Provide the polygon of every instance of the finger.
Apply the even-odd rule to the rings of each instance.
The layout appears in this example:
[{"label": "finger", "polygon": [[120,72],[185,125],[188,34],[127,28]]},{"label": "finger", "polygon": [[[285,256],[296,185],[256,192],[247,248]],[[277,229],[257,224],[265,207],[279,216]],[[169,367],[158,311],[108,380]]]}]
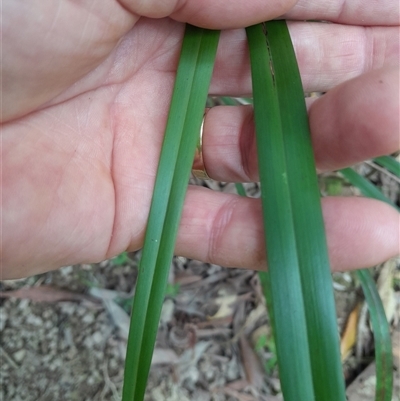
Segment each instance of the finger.
[{"label": "finger", "polygon": [[[312,139],[318,170],[334,170],[354,164],[370,158],[392,153],[398,150],[400,141],[399,132],[400,120],[399,91],[399,77],[397,69],[389,68],[371,72],[342,84],[314,102],[309,111],[309,117]],[[248,106],[235,107],[221,106],[210,109],[205,118],[203,136],[203,158],[208,175],[216,180],[236,182],[258,181],[258,169],[252,108]]]},{"label": "finger", "polygon": [[392,153],[398,150],[400,146],[400,107],[399,88],[400,80],[398,68],[390,68],[369,73],[333,89],[313,104],[310,109],[310,127],[315,136],[314,146],[317,163],[320,169],[326,170],[335,169],[353,164],[373,157]]},{"label": "finger", "polygon": [[399,2],[396,0],[388,0],[376,2],[372,1],[356,0],[331,0],[322,2],[318,0],[299,0],[296,4],[284,17],[289,19],[312,20],[323,20],[347,24],[364,25],[399,25]]},{"label": "finger", "polygon": [[134,24],[137,19],[129,13],[116,1],[99,2],[90,0],[75,2],[60,0],[55,2],[51,1],[33,0],[28,2],[20,2],[8,1],[2,2],[2,45],[1,80],[2,84],[1,93],[3,99],[1,121],[6,121],[28,113],[60,93],[66,88],[101,63],[108,55],[120,39]]},{"label": "finger", "polygon": [[138,1],[134,0],[119,0],[123,5],[137,15],[153,18],[160,18],[169,16],[177,21],[186,22],[194,25],[211,29],[224,29],[242,27],[248,26],[253,24],[278,17],[294,6],[296,0],[284,0],[268,2],[268,4],[263,0],[252,0],[251,4],[242,0],[230,0],[229,3],[210,0],[169,0],[160,2],[159,0]]},{"label": "finger", "polygon": [[[400,47],[397,27],[384,28],[378,27],[368,29],[332,24],[306,23],[291,23],[289,26],[299,63],[304,90],[308,92],[315,91],[325,91],[364,72],[384,66],[398,65]],[[58,104],[104,85],[108,86],[125,84],[130,86],[134,81],[133,93],[137,93],[137,88],[146,85],[148,94],[159,90],[157,77],[161,77],[172,84],[178,59],[184,27],[168,19],[154,21],[143,17],[124,38],[105,61],[97,68],[59,96],[52,100],[51,105]],[[248,51],[245,30],[234,30],[222,31],[210,90],[210,94],[240,96],[251,94],[251,81]]]},{"label": "finger", "polygon": [[[259,199],[245,199],[235,195],[218,193],[202,188],[191,187],[188,192],[176,247],[176,253],[183,256],[225,266],[249,268],[261,270],[266,269],[264,239],[261,215],[261,204]],[[394,208],[374,200],[362,198],[326,198],[322,200],[329,252],[332,269],[336,271],[370,267],[397,255],[400,249],[399,236],[399,215]]]},{"label": "finger", "polygon": [[368,25],[372,24],[379,25],[398,25],[399,3],[395,0],[387,0],[379,2],[366,2],[362,0],[331,0],[326,2],[302,0],[298,1],[291,0],[266,2],[261,0],[253,0],[250,5],[242,0],[231,0],[228,5],[223,2],[216,2],[212,0],[186,0],[181,1],[173,0],[161,2],[156,0],[149,1],[121,0],[122,4],[136,14],[152,18],[157,18],[169,16],[179,21],[188,22],[195,25],[213,29],[224,29],[238,27],[243,27],[278,17],[287,11],[282,18],[306,20],[323,20],[349,24]]},{"label": "finger", "polygon": [[[325,92],[341,83],[374,69],[378,69],[387,66],[399,66],[400,48],[400,32],[398,27],[376,27],[370,28],[321,23],[303,22],[291,22],[289,26],[290,35],[293,42],[305,92]],[[241,30],[222,32],[210,93],[220,95],[242,96],[251,94],[251,82],[248,50],[245,32]]]}]

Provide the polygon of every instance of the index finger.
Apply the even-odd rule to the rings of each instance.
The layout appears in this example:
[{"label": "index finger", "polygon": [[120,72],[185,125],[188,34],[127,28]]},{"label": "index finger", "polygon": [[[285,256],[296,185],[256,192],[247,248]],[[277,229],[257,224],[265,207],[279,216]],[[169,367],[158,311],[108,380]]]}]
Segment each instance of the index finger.
[{"label": "index finger", "polygon": [[345,24],[360,25],[399,25],[399,5],[398,0],[367,1],[363,0],[328,0],[324,1],[316,0],[275,0],[271,1],[259,0],[242,0],[218,1],[212,0],[166,0],[161,2],[157,0],[140,1],[136,0],[119,0],[123,5],[132,12],[138,15],[153,18],[170,17],[176,20],[211,29],[218,29],[239,28],[276,18],[280,18],[300,20],[323,20]]},{"label": "index finger", "polygon": [[398,0],[369,1],[359,0],[329,0],[325,1],[315,0],[299,0],[291,10],[283,16],[285,19],[306,20],[322,20],[344,24],[360,25],[364,26],[369,25],[395,26],[399,26],[399,10],[400,6]]},{"label": "index finger", "polygon": [[144,1],[132,0],[119,0],[120,3],[134,14],[150,18],[158,18],[169,17],[180,22],[185,22],[208,29],[224,29],[244,27],[275,18],[283,14],[292,8],[297,0],[275,0],[271,1],[259,0],[232,0],[226,1],[204,0],[148,0]]}]

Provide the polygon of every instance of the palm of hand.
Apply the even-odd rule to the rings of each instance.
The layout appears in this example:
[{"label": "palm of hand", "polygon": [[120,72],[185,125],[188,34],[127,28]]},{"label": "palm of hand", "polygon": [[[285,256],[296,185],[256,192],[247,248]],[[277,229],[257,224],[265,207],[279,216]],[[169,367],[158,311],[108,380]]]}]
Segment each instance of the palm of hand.
[{"label": "palm of hand", "polygon": [[[169,19],[160,20],[140,19],[114,2],[92,9],[85,9],[70,2],[58,2],[50,12],[49,4],[38,3],[33,6],[33,15],[43,17],[40,25],[34,17],[18,24],[35,24],[31,35],[16,33],[17,40],[5,41],[4,52],[10,54],[3,64],[3,98],[7,100],[3,112],[2,141],[3,192],[2,207],[3,249],[1,260],[3,266],[15,268],[8,276],[22,276],[68,264],[99,261],[127,249],[138,249],[142,244],[180,47],[184,26]],[[260,221],[260,203],[254,200],[207,194],[191,188],[182,218],[186,233],[178,238],[178,253],[227,265],[262,267],[265,259]],[[329,238],[331,232],[331,249],[345,261],[337,266],[363,267],[391,255],[396,247],[396,238],[389,243],[378,234],[364,235],[366,244],[375,243],[373,247],[355,249],[350,239],[360,226],[359,216],[369,214],[363,226],[372,227],[378,214],[385,223],[394,217],[394,211],[373,205],[357,202],[326,201],[325,207]],[[228,45],[224,42],[223,55],[218,58],[211,90],[217,94],[241,95],[250,89],[244,34],[231,33]],[[217,179],[227,180],[233,176],[225,172],[218,177],[219,171],[237,170],[234,176],[244,180],[256,179],[253,143],[250,139],[246,170],[235,157],[227,157],[222,170],[218,155],[209,158],[208,171],[214,170]],[[330,162],[333,168],[396,149],[396,136],[389,131],[388,138],[370,143],[360,152],[337,152]],[[233,132],[248,122],[248,111],[241,111],[224,122]],[[316,139],[316,159],[328,160],[329,139]],[[222,133],[221,114],[210,112],[207,116]],[[3,31],[13,37],[18,25],[7,20]],[[247,137],[250,129],[243,129],[243,133],[236,132],[235,147]],[[216,138],[208,150],[231,148]],[[355,254],[351,262],[342,255],[343,243]],[[325,90],[339,83],[333,79],[330,83],[312,90]],[[355,222],[347,234],[341,231],[351,219]],[[350,67],[346,67],[351,73],[340,78],[339,82],[354,76]],[[6,49],[11,44],[20,43],[20,47]],[[14,8],[14,2],[8,2],[5,7]],[[243,237],[248,242],[242,247]]]},{"label": "palm of hand", "polygon": [[[4,197],[3,206],[7,213],[3,218],[3,228],[9,232],[3,247],[7,250],[3,262],[7,265],[7,254],[17,254],[19,260],[12,262],[21,265],[35,254],[34,249],[43,248],[34,264],[41,270],[55,266],[82,261],[102,260],[127,248],[138,249],[142,241],[163,134],[168,111],[169,98],[174,78],[174,69],[179,53],[183,26],[168,20],[155,22],[141,21],[132,33],[127,34],[119,45],[108,55],[97,56],[82,62],[84,70],[97,59],[105,58],[99,66],[75,84],[66,87],[56,99],[25,117],[3,125],[3,168],[11,173],[3,178]],[[71,72],[60,69],[56,82]],[[50,264],[45,265],[45,253]]]}]

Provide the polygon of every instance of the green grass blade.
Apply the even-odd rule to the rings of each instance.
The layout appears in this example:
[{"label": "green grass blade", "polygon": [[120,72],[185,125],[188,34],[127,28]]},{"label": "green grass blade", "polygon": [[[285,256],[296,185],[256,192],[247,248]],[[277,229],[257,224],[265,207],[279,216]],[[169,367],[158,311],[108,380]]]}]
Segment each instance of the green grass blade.
[{"label": "green grass blade", "polygon": [[220,98],[221,102],[225,105],[232,106],[237,106],[238,103],[232,98],[227,96],[225,96]]},{"label": "green grass blade", "polygon": [[[378,293],[375,283],[369,271],[367,270],[358,270],[357,274],[362,286],[368,306],[374,333],[376,369],[376,401],[391,401],[393,383],[393,360],[389,324],[388,324],[381,300]],[[339,171],[352,185],[359,188],[364,195],[387,203],[399,210],[396,205],[383,195],[380,190],[364,177],[359,174],[351,168],[347,168]]]},{"label": "green grass blade", "polygon": [[308,118],[302,85],[294,51],[285,21],[271,21],[266,24],[267,38],[273,62],[273,72],[276,85],[282,119],[289,182],[291,194],[291,201],[296,238],[305,307],[315,394],[317,400],[332,401],[345,400],[345,392],[341,361],[332,281],[319,190],[308,122]]},{"label": "green grass blade", "polygon": [[358,270],[357,275],[361,283],[368,306],[374,334],[376,369],[376,401],[391,401],[393,388],[393,357],[389,325],[385,313],[382,302],[371,274],[368,270]]},{"label": "green grass blade", "polygon": [[219,32],[196,28],[188,25],[185,32],[163,145],[160,158],[146,233],[132,313],[125,369],[123,393],[123,401],[138,401],[143,399],[153,351],[167,280],[169,268],[172,256],[192,162],[198,138],[219,39]]},{"label": "green grass blade", "polygon": [[303,298],[293,222],[283,137],[279,106],[273,74],[269,73],[272,61],[267,50],[263,29],[264,25],[256,25],[246,29],[249,45],[253,87],[254,109],[256,128],[256,136],[259,164],[266,243],[268,247],[267,258],[271,283],[271,290],[275,320],[274,332],[276,336],[276,344],[282,391],[286,401],[315,400],[313,387]]},{"label": "green grass blade", "polygon": [[397,160],[390,156],[382,156],[374,159],[374,162],[385,168],[397,177],[400,178],[400,164]]},{"label": "green grass blade", "polygon": [[210,36],[207,40],[203,40],[200,49],[199,56],[197,60],[197,69],[191,90],[192,94],[187,112],[184,129],[174,176],[163,232],[161,239],[159,254],[157,260],[157,267],[153,281],[152,294],[149,304],[150,313],[147,318],[146,325],[155,327],[154,340],[149,336],[145,337],[143,343],[142,358],[149,363],[145,369],[150,367],[156,332],[159,318],[154,315],[160,315],[165,291],[157,291],[160,282],[165,283],[164,288],[167,282],[169,268],[175,244],[182,209],[188,181],[202,121],[206,96],[207,94],[218,41],[217,33],[205,31],[203,36]]},{"label": "green grass blade", "polygon": [[240,183],[235,183],[236,190],[238,194],[239,195],[245,197],[246,197],[246,192],[244,186]]},{"label": "green grass blade", "polygon": [[354,186],[358,188],[365,196],[373,198],[384,202],[396,208],[398,207],[389,199],[375,186],[367,179],[358,173],[354,170],[350,168],[346,168],[339,171],[344,177],[348,181]]},{"label": "green grass blade", "polygon": [[[311,381],[316,400],[333,401],[346,400],[342,373],[332,284],[317,180],[302,86],[290,37],[284,21],[271,21],[261,26],[251,27],[258,39],[249,37],[250,52],[253,80],[253,90],[262,195],[264,213],[268,262],[270,274],[277,346],[281,380],[285,380],[289,384],[281,383],[285,399],[296,399],[296,394],[289,393],[295,376],[299,374],[298,381]],[[296,292],[295,302],[302,305],[306,325],[299,311],[297,325],[305,325],[307,349],[308,355],[303,357],[310,361],[312,375],[308,371],[298,372],[289,366],[287,371],[282,375],[282,363],[279,349],[287,344],[281,344],[280,321],[287,318],[287,313],[282,317],[282,310],[293,310],[288,304],[285,309],[279,303],[285,301],[276,299],[276,291]],[[285,269],[290,272],[292,281],[286,289],[282,279]],[[270,77],[269,88],[265,85],[263,75]],[[252,47],[251,40],[258,41],[259,47]],[[290,227],[285,221],[281,214],[290,219]],[[271,100],[265,103],[267,89]],[[287,258],[288,252],[294,256],[291,262]],[[297,399],[312,399],[306,397],[297,395]],[[279,248],[285,255],[277,254]],[[261,64],[262,46],[264,51]],[[280,273],[273,273],[276,268]],[[287,294],[286,302],[291,297]]]}]

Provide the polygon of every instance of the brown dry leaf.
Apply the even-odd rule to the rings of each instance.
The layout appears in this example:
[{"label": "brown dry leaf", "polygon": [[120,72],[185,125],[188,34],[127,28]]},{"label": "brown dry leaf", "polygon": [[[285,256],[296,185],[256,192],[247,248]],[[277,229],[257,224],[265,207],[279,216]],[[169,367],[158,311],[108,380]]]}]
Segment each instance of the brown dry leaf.
[{"label": "brown dry leaf", "polygon": [[239,391],[244,390],[249,384],[247,380],[243,379],[241,379],[228,383],[226,387],[228,387],[234,390]]},{"label": "brown dry leaf", "polygon": [[94,287],[90,289],[90,294],[98,299],[102,301],[112,320],[119,330],[120,336],[123,339],[127,340],[129,335],[130,318],[124,309],[115,302],[113,301],[119,296],[118,292],[111,290]]},{"label": "brown dry leaf", "polygon": [[357,334],[357,326],[359,315],[361,308],[361,304],[357,302],[357,304],[350,314],[347,321],[345,328],[343,332],[340,345],[342,361],[346,359],[349,355],[356,342]]},{"label": "brown dry leaf", "polygon": [[263,303],[259,303],[256,308],[251,311],[246,319],[246,320],[244,324],[245,333],[247,334],[253,332],[258,323],[261,319],[266,318],[267,314],[266,307]]},{"label": "brown dry leaf", "polygon": [[232,331],[230,328],[220,327],[221,328],[204,329],[200,329],[196,330],[196,337],[199,339],[208,338],[218,336],[230,337],[232,335]]},{"label": "brown dry leaf", "polygon": [[394,367],[395,365],[397,371],[400,372],[400,324],[398,324],[394,329],[392,335],[392,341],[393,357]]},{"label": "brown dry leaf", "polygon": [[396,309],[396,303],[395,294],[393,286],[393,281],[395,269],[395,261],[392,259],[383,264],[383,266],[380,272],[377,284],[378,291],[382,301],[388,323],[392,321],[395,315]]},{"label": "brown dry leaf", "polygon": [[229,396],[234,397],[239,401],[258,401],[254,396],[247,394],[241,393],[233,389],[228,387],[224,387],[223,390],[224,393]]},{"label": "brown dry leaf", "polygon": [[154,365],[168,364],[169,365],[178,363],[179,359],[178,355],[172,350],[171,349],[155,348],[153,354],[151,364]]},{"label": "brown dry leaf", "polygon": [[229,274],[228,273],[226,270],[222,270],[222,271],[217,272],[201,280],[201,286],[204,287],[208,287],[209,285],[218,283],[226,280]]},{"label": "brown dry leaf", "polygon": [[249,383],[253,385],[256,389],[260,389],[263,385],[264,379],[264,372],[262,367],[256,354],[253,349],[249,344],[245,336],[242,335],[239,340],[240,344],[241,356],[247,379]]},{"label": "brown dry leaf", "polygon": [[374,401],[375,397],[376,377],[375,364],[374,362],[368,366],[346,390],[347,399],[350,401]]},{"label": "brown dry leaf", "polygon": [[199,275],[187,274],[181,274],[176,276],[174,283],[182,286],[191,285],[196,283],[200,283],[203,279],[203,277]]},{"label": "brown dry leaf", "polygon": [[210,321],[208,320],[200,322],[196,324],[197,329],[203,329],[209,327],[220,327],[220,326],[224,327],[229,326],[231,325],[233,320],[233,316],[228,316],[223,318],[217,319],[213,319]]},{"label": "brown dry leaf", "polygon": [[52,303],[62,301],[71,301],[94,300],[89,297],[82,294],[75,293],[64,290],[58,288],[53,286],[43,285],[44,286],[30,287],[24,287],[17,290],[7,291],[0,291],[0,298],[8,298],[29,299],[35,302],[47,302]]},{"label": "brown dry leaf", "polygon": [[174,301],[172,299],[166,298],[168,299],[165,299],[162,307],[160,319],[160,324],[169,324],[172,320],[174,315],[175,305]]},{"label": "brown dry leaf", "polygon": [[183,383],[186,378],[196,381],[199,373],[198,366],[197,365],[200,359],[205,353],[210,346],[212,345],[212,341],[200,341],[192,348],[187,349],[180,355],[178,365],[178,372],[179,382]]},{"label": "brown dry leaf", "polygon": [[364,355],[369,355],[372,351],[372,343],[373,345],[372,334],[368,319],[369,313],[368,306],[365,301],[362,306],[360,311],[359,316],[357,327],[357,335],[355,355],[356,355],[356,360],[361,361]]},{"label": "brown dry leaf", "polygon": [[234,306],[238,299],[238,296],[235,294],[229,294],[227,291],[221,290],[220,293],[222,295],[215,299],[215,303],[219,306],[218,310],[213,316],[209,317],[210,320],[219,319],[234,315],[233,314]]}]

